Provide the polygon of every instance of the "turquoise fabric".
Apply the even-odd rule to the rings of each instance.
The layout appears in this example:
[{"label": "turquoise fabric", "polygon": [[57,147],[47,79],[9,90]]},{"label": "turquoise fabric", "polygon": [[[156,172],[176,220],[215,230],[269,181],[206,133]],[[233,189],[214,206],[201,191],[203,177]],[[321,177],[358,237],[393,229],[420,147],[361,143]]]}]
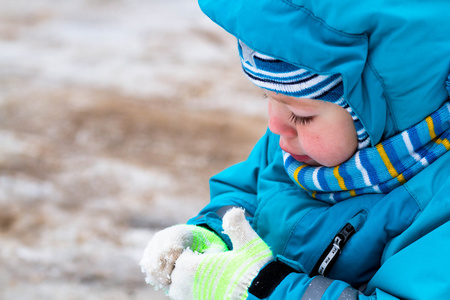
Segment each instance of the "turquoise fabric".
[{"label": "turquoise fabric", "polygon": [[[298,272],[288,275],[274,290],[268,299],[300,299],[305,295],[316,295],[314,299],[338,299],[344,294],[349,299],[446,299],[450,293],[450,261],[446,255],[450,245],[450,153],[446,153],[403,185],[386,194],[371,194],[359,196],[334,204],[314,199],[294,184],[285,171],[278,136],[267,131],[255,147],[247,160],[229,168],[210,179],[211,201],[199,214],[187,223],[209,226],[220,232],[220,215],[224,207],[238,206],[246,209],[253,227],[270,247],[279,260],[291,266]],[[341,74],[344,84],[344,97],[367,129],[373,146],[415,125],[443,105],[448,98],[445,82],[450,71],[450,1],[389,0],[343,1],[319,0],[199,0],[201,9],[215,22],[256,51],[285,61],[321,75]],[[326,278],[311,274],[323,251],[345,223],[350,223],[358,229],[342,250],[340,256]],[[357,288],[363,289],[364,294],[358,293]],[[249,299],[256,299],[255,295],[249,295]]]},{"label": "turquoise fabric", "polygon": [[[337,299],[345,288],[352,286],[357,288],[368,282],[368,287],[359,299],[389,299],[393,298],[424,299],[446,299],[429,296],[450,294],[447,271],[450,267],[450,261],[441,255],[448,249],[448,226],[450,218],[450,169],[450,153],[446,154],[405,184],[386,195],[378,194],[361,195],[334,205],[313,199],[294,184],[283,169],[281,152],[278,144],[279,138],[268,130],[255,147],[247,160],[231,167],[211,178],[211,202],[188,224],[209,225],[222,235],[222,230],[217,225],[218,218],[211,218],[224,207],[240,206],[246,209],[253,227],[270,247],[277,258],[300,272],[286,277],[269,299],[289,299],[295,295],[300,299],[310,282],[309,273],[334,235],[348,222],[357,227],[357,232],[346,245],[328,277],[339,282],[333,290],[327,290],[328,299]],[[430,284],[436,278],[436,285]],[[376,291],[383,291],[381,297]],[[424,274],[429,277],[423,281]]]},{"label": "turquoise fabric", "polygon": [[439,108],[448,97],[444,84],[450,69],[450,24],[448,17],[450,2],[445,0],[436,1],[404,0],[378,1],[372,0],[356,2],[351,0],[335,1],[331,0],[309,1],[257,0],[235,1],[231,3],[227,0],[199,0],[200,8],[218,24],[256,51],[272,56],[319,74],[328,75],[341,73],[344,83],[344,97],[359,117],[370,134],[373,145],[417,123]]}]

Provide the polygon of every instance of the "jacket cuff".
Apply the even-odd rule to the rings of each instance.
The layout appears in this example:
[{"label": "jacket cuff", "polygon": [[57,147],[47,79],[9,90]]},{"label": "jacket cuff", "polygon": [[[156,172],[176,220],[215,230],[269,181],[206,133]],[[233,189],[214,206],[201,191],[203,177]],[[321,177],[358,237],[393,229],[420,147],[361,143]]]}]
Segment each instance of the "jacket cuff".
[{"label": "jacket cuff", "polygon": [[252,282],[248,290],[249,293],[258,298],[261,299],[267,298],[280,283],[287,276],[292,273],[297,271],[291,267],[279,261],[272,261],[262,268],[259,273]]},{"label": "jacket cuff", "polygon": [[[222,239],[227,245],[229,249],[233,249],[231,241],[227,235],[223,231],[222,223],[222,219],[226,212],[231,209],[235,207],[239,207],[240,206],[229,205],[220,208],[214,212],[208,212],[191,219],[186,223],[189,225],[194,225],[201,226],[213,231],[222,238]],[[251,224],[253,216],[245,209],[245,214],[246,218]]]},{"label": "jacket cuff", "polygon": [[191,225],[201,226],[210,230],[214,232],[225,242],[229,249],[232,249],[232,244],[230,238],[224,233],[222,225],[222,219],[216,213],[210,212],[205,215],[202,215],[193,220],[192,219],[188,221],[188,224]]}]

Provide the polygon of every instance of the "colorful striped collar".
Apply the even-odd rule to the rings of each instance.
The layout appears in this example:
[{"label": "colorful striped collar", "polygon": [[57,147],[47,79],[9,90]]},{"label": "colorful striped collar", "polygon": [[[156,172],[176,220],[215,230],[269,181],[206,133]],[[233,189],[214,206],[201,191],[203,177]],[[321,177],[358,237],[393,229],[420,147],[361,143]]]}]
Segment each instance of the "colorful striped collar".
[{"label": "colorful striped collar", "polygon": [[450,149],[450,103],[446,102],[442,107],[414,126],[372,147],[361,149],[348,161],[335,167],[313,167],[297,161],[288,153],[283,153],[285,169],[293,181],[306,191],[314,198],[333,203],[341,201],[354,196],[371,193],[388,193],[406,182]]}]

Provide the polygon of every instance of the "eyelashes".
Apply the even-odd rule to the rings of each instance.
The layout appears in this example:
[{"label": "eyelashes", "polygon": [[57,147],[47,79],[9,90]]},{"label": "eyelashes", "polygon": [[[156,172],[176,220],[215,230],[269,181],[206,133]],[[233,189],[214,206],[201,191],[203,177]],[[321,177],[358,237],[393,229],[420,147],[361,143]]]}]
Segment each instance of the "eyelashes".
[{"label": "eyelashes", "polygon": [[312,116],[308,117],[302,117],[298,116],[291,112],[290,113],[289,118],[290,122],[291,122],[296,125],[305,125],[309,124],[313,121],[313,117]]},{"label": "eyelashes", "polygon": [[[295,115],[292,111],[289,113],[289,117],[288,117],[290,122],[295,125],[307,125],[309,124],[313,121],[314,117],[314,116],[303,117]],[[263,93],[262,98],[269,98],[269,96],[265,93]]]}]

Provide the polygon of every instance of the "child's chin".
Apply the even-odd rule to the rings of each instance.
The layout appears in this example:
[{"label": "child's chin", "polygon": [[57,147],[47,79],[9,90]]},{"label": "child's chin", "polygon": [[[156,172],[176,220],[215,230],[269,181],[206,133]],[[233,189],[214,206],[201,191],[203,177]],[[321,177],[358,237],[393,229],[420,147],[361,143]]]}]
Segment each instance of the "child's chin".
[{"label": "child's chin", "polygon": [[318,166],[321,164],[319,164],[312,159],[308,156],[302,155],[297,155],[291,154],[292,157],[296,160],[302,163],[304,163],[308,165],[314,166]]}]

